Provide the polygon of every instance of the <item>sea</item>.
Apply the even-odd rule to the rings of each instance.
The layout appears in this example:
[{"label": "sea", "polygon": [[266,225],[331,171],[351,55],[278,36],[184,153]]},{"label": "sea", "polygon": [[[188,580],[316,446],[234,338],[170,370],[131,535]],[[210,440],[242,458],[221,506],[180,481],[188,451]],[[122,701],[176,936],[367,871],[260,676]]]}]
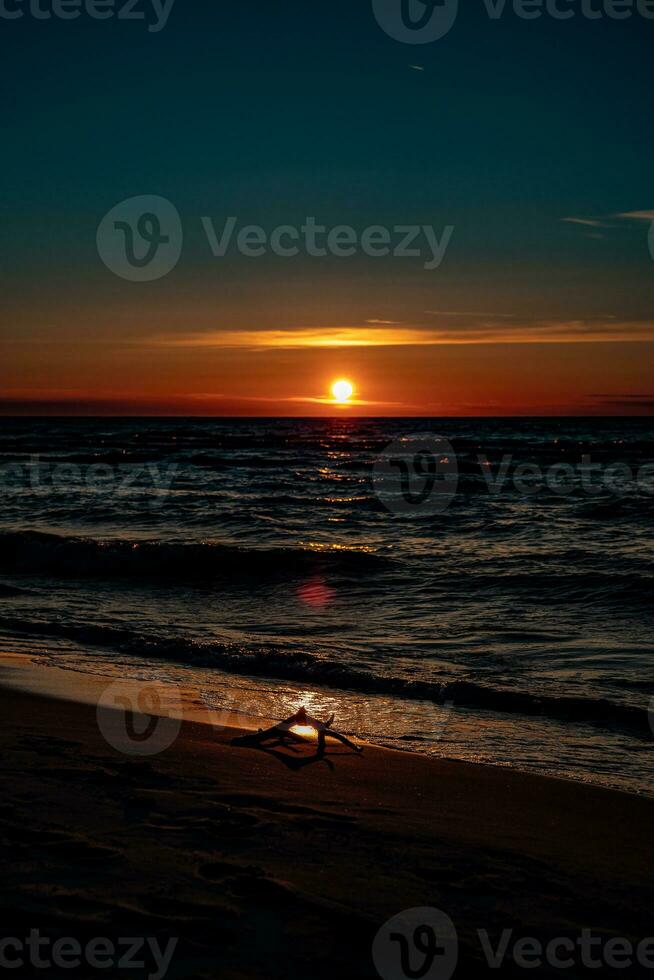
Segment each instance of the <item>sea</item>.
[{"label": "sea", "polygon": [[654,512],[654,420],[645,418],[469,419],[354,419],[346,411],[330,419],[11,419],[0,420],[0,652],[24,654],[37,663],[109,678],[128,677],[195,691],[198,703],[262,718],[285,718],[303,704],[318,717],[334,714],[337,729],[398,749],[537,772],[652,796],[654,783],[654,626],[652,523]]}]

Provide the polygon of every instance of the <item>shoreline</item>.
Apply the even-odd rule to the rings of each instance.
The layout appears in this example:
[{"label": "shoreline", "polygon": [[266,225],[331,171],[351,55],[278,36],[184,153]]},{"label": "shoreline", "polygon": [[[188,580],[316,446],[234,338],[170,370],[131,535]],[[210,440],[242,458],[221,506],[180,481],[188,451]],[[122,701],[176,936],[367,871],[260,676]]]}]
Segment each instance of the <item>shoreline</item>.
[{"label": "shoreline", "polygon": [[[7,935],[24,935],[34,926],[51,936],[136,935],[179,938],[170,977],[280,978],[312,976],[377,977],[371,958],[373,938],[388,919],[406,909],[433,906],[451,918],[458,935],[459,959],[480,974],[499,975],[487,965],[476,932],[487,930],[495,947],[505,929],[547,941],[591,929],[604,937],[627,937],[635,943],[650,934],[653,801],[624,793],[497,767],[445,760],[368,745],[361,756],[337,745],[320,761],[309,744],[296,751],[242,749],[229,744],[238,729],[213,730],[196,721],[182,721],[169,745],[165,724],[155,755],[134,754],[134,731],[144,719],[111,709],[100,727],[93,706],[22,691],[0,684],[0,737],[5,794],[0,813],[0,852],[17,888],[1,900]],[[525,975],[515,963],[505,963],[500,975]],[[84,811],[83,827],[75,816]]]},{"label": "shoreline", "polygon": [[[198,691],[194,685],[171,684],[146,678],[127,678],[89,672],[84,669],[45,664],[25,653],[10,653],[4,650],[0,652],[0,689],[12,689],[26,694],[78,704],[96,706],[105,700],[108,692],[112,701],[117,697],[134,706],[137,713],[176,718],[181,721],[204,725],[215,732],[226,729],[236,734],[250,732],[271,726],[284,718],[267,714],[255,715],[238,708],[229,709],[198,702]],[[650,794],[619,786],[604,785],[599,778],[580,779],[574,774],[547,773],[506,762],[470,759],[423,751],[409,744],[390,745],[385,741],[371,742],[351,731],[346,733],[359,744],[434,761],[473,766],[500,772],[508,772],[621,794],[638,799],[654,800],[654,790]],[[156,690],[154,704],[148,692]]]}]

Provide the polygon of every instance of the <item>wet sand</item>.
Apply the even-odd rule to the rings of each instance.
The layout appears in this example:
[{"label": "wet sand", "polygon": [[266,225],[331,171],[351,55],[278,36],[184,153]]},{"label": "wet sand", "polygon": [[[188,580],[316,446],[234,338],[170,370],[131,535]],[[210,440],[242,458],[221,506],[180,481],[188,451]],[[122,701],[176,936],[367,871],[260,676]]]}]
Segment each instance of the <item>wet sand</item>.
[{"label": "wet sand", "polygon": [[[311,977],[362,980],[379,976],[371,956],[372,939],[387,918],[405,909],[431,905],[450,915],[459,938],[459,977],[469,966],[477,977],[488,971],[477,930],[487,930],[494,946],[504,929],[514,929],[513,937],[578,937],[584,928],[603,938],[626,937],[636,943],[654,932],[651,924],[654,800],[492,767],[443,761],[368,746],[360,756],[340,746],[329,747],[326,759],[316,759],[313,746],[266,751],[230,745],[237,732],[185,721],[170,748],[146,758],[123,753],[101,734],[94,706],[46,697],[3,686],[0,691],[3,798],[0,807],[0,846],[5,883],[0,900],[3,936],[26,936],[32,928],[49,937],[75,937],[81,944],[95,937],[156,937],[163,948],[172,937],[178,939],[167,976],[237,980]],[[155,967],[139,969],[66,970],[66,976],[148,976]],[[555,968],[525,971],[508,959],[494,976],[561,975]],[[115,710],[112,721],[118,734],[141,720]],[[566,976],[586,975],[576,965]]]}]

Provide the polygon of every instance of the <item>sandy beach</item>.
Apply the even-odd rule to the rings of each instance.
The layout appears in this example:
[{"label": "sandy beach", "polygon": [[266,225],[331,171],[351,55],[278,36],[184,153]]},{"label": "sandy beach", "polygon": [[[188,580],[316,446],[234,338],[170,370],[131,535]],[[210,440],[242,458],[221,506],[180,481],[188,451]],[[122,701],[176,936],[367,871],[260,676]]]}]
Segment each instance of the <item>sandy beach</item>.
[{"label": "sandy beach", "polygon": [[[602,940],[592,948],[600,956],[606,942],[619,936],[636,945],[651,933],[654,800],[491,767],[444,761],[367,746],[360,756],[338,745],[319,761],[311,744],[294,751],[239,748],[229,743],[238,732],[185,721],[170,748],[144,759],[116,750],[100,732],[94,706],[4,687],[0,688],[3,785],[0,832],[4,875],[15,884],[1,895],[4,936],[73,937],[82,945],[97,938],[153,937],[163,950],[175,938],[166,976],[233,980],[307,977],[374,978],[391,968],[370,955],[374,937],[387,920],[403,910],[428,906],[448,914],[458,934],[458,975],[473,967],[475,975],[523,976],[510,951],[518,938],[535,937],[543,943],[569,936],[577,947],[584,929]],[[513,930],[500,969],[488,966],[480,931],[495,950],[505,930]],[[111,964],[101,976],[156,976],[156,964],[146,958],[142,970]],[[586,975],[579,947],[566,976]],[[116,731],[135,719],[115,711]],[[544,963],[537,975],[561,975],[561,970]],[[43,975],[43,971],[26,963],[20,975]]]}]

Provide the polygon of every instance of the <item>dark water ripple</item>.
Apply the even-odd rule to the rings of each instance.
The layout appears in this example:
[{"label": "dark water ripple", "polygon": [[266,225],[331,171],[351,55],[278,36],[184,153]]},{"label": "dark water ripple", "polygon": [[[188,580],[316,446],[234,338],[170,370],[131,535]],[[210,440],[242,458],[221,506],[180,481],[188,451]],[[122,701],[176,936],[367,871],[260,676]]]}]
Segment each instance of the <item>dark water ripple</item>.
[{"label": "dark water ripple", "polygon": [[[640,742],[649,734],[648,707],[654,684],[652,633],[654,478],[654,427],[649,419],[342,420],[3,420],[0,436],[0,616],[5,641],[33,636],[67,639],[112,656],[113,650],[224,671],[399,699],[439,703],[448,698],[465,709],[542,719],[543,746],[552,738],[545,719],[556,719],[569,727],[550,749],[574,757],[581,725],[595,725],[598,765],[615,729]],[[459,464],[458,492],[445,512],[392,517],[374,493],[373,463],[388,444],[429,430],[449,438]],[[545,485],[528,494],[515,487],[516,467],[572,466],[574,475],[563,493]],[[587,487],[577,469],[587,459],[601,468],[628,467],[632,481]]]}]

